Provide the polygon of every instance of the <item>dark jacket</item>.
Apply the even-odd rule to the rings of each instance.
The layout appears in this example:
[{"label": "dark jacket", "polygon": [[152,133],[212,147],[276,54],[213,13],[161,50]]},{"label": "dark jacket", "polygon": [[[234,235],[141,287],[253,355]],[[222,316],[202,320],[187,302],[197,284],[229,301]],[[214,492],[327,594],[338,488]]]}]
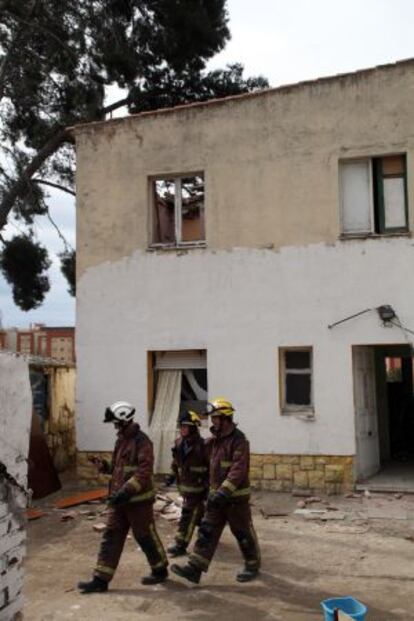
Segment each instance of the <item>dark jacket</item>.
[{"label": "dark jacket", "polygon": [[249,472],[250,456],[249,443],[244,434],[233,424],[230,430],[225,434],[217,434],[211,427],[212,437],[207,440],[207,449],[210,456],[210,488],[213,492],[219,490],[234,499],[248,499],[250,494]]},{"label": "dark jacket", "polygon": [[183,496],[190,495],[205,495],[208,490],[208,459],[206,449],[205,442],[198,433],[194,433],[186,438],[178,438],[175,442],[172,452],[173,457],[171,467],[172,471],[176,477],[179,491]]},{"label": "dark jacket", "polygon": [[155,497],[155,492],[153,484],[153,468],[154,460],[152,443],[146,434],[141,431],[140,426],[136,423],[132,423],[118,433],[118,438],[115,445],[110,470],[112,475],[109,490],[109,494],[114,494],[124,488],[131,496],[130,501],[135,502],[140,501],[151,500]]}]

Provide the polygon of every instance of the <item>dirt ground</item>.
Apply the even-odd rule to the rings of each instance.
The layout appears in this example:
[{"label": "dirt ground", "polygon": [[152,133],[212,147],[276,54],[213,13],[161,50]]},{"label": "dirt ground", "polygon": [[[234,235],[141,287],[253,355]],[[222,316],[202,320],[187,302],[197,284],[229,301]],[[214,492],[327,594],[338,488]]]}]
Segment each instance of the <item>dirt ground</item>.
[{"label": "dirt ground", "polygon": [[[73,508],[75,518],[65,522],[61,521],[62,511],[49,509],[47,515],[29,524],[25,591],[26,603],[23,617],[29,621],[85,620],[90,621],[139,619],[143,621],[209,620],[252,621],[308,621],[324,619],[319,603],[328,597],[351,595],[368,605],[368,621],[414,621],[414,497],[373,494],[369,499],[363,496],[356,498],[332,497],[307,505],[305,509],[326,510],[328,502],[331,508],[323,513],[302,515],[294,513],[300,499],[291,495],[260,492],[254,496],[254,520],[261,546],[263,567],[260,579],[242,586],[235,581],[235,573],[242,564],[235,542],[227,528],[208,573],[199,585],[191,585],[173,575],[164,585],[145,587],[140,584],[140,577],[148,572],[145,559],[132,538],[128,538],[120,566],[107,594],[80,595],[75,588],[78,580],[90,578],[101,535],[93,530],[93,525],[103,519],[99,514],[105,507],[97,504]],[[172,541],[175,525],[160,517],[157,521],[160,536],[166,545]],[[89,520],[84,511],[89,509],[97,514]],[[286,514],[273,517],[265,517],[270,513]]]}]

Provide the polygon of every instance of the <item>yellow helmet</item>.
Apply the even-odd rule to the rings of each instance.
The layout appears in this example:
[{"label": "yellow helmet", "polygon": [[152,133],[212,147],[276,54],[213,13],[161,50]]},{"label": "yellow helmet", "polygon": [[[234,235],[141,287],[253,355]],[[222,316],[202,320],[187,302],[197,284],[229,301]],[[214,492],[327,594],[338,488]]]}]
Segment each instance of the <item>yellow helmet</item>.
[{"label": "yellow helmet", "polygon": [[181,415],[179,419],[179,424],[182,424],[196,426],[200,426],[201,424],[201,419],[199,415],[194,411],[190,410],[188,410]]},{"label": "yellow helmet", "polygon": [[208,402],[208,406],[207,411],[208,415],[213,415],[232,416],[235,410],[231,402],[223,397],[218,397]]}]

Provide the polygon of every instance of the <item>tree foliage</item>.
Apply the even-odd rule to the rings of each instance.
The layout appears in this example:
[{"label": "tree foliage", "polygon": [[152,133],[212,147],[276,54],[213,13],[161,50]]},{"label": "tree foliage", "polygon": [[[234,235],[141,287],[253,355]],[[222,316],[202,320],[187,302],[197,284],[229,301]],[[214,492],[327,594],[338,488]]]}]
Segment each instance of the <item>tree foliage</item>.
[{"label": "tree foliage", "polygon": [[50,288],[49,278],[43,273],[49,268],[50,264],[48,257],[47,250],[39,244],[35,244],[29,236],[25,235],[15,236],[12,240],[5,242],[0,261],[0,268],[6,280],[12,285],[13,297],[14,302],[22,309],[26,311],[40,306],[44,299],[45,295]]},{"label": "tree foliage", "polygon": [[[11,213],[25,225],[32,226],[35,219],[48,213],[45,201],[48,183],[73,191],[75,165],[72,139],[66,128],[76,123],[102,120],[108,112],[126,105],[131,113],[240,93],[267,86],[267,81],[262,77],[244,79],[242,66],[238,64],[217,71],[207,71],[206,66],[209,59],[222,50],[230,36],[225,0],[58,0],[0,0],[0,139],[4,149],[0,157],[0,230],[4,227]],[[105,94],[107,87],[114,84],[123,89],[126,95],[113,104],[105,105]],[[72,274],[65,251],[62,256],[62,270],[65,275]],[[39,289],[33,296],[33,308],[41,302]],[[24,309],[31,308],[26,297]],[[31,241],[26,235],[26,245]]]}]

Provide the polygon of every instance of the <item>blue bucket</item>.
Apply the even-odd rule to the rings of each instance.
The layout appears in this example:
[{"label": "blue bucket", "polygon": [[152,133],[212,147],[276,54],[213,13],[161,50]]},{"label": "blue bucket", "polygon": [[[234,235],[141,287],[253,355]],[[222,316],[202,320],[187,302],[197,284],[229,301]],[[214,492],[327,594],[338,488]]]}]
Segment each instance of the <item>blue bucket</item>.
[{"label": "blue bucket", "polygon": [[334,613],[336,609],[346,613],[353,619],[357,621],[365,621],[365,616],[367,612],[366,606],[352,597],[348,596],[349,597],[332,598],[322,601],[321,604],[325,617],[325,621],[334,621]]}]

